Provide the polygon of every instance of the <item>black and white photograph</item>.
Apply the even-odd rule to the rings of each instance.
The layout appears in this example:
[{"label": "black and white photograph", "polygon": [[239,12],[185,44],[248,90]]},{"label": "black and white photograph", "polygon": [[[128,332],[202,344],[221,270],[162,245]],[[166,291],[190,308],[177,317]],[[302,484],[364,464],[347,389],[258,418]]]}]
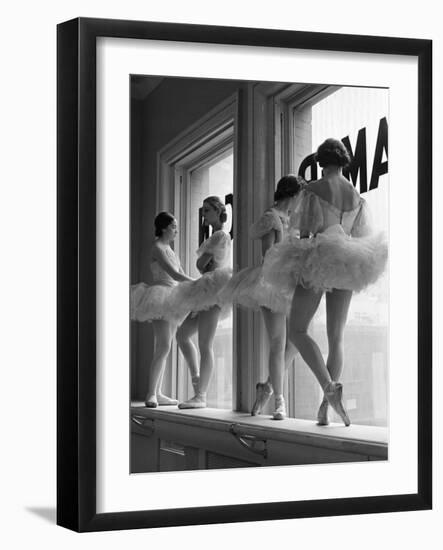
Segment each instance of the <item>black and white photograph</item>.
[{"label": "black and white photograph", "polygon": [[203,545],[215,550],[298,548],[313,550],[438,548],[441,539],[443,484],[438,482],[443,449],[442,290],[443,187],[433,174],[443,149],[443,38],[436,0],[404,3],[317,0],[313,2],[225,0],[222,5],[200,0],[158,2],[86,0],[24,2],[4,4],[1,40],[3,84],[0,90],[2,111],[2,316],[1,547],[13,550],[43,546],[47,549],[194,549]]},{"label": "black and white photograph", "polygon": [[428,509],[431,505],[431,283],[431,122],[427,103],[431,96],[431,41],[381,37],[137,21],[78,18],[58,26],[58,252],[57,523],[78,532],[320,517]]},{"label": "black and white photograph", "polygon": [[128,291],[128,322],[130,326],[130,473],[138,473],[254,467],[384,461],[389,459],[389,206],[391,198],[388,167],[389,89],[319,83],[236,80],[131,74],[130,79],[130,287]]}]

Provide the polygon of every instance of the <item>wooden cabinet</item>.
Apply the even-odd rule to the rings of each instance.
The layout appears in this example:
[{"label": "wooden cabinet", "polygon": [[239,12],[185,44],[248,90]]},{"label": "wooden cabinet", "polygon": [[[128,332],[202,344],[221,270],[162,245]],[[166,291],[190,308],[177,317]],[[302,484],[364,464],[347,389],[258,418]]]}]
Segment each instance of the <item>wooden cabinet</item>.
[{"label": "wooden cabinet", "polygon": [[383,428],[360,426],[345,427],[337,424],[319,428],[314,422],[294,419],[288,419],[277,423],[268,417],[252,417],[248,414],[216,409],[207,409],[195,411],[180,411],[176,408],[148,409],[144,407],[133,407],[131,411],[131,473],[155,471],[173,471],[203,469],[312,464],[367,461],[372,460],[388,460],[387,430]]}]

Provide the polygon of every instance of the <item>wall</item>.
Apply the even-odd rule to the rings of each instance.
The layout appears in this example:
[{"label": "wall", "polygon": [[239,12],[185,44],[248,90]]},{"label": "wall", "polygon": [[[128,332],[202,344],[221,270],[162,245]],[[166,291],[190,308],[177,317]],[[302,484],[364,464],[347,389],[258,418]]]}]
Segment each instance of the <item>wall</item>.
[{"label": "wall", "polygon": [[[143,166],[141,162],[143,147],[143,102],[137,99],[133,99],[131,103],[131,167],[131,180],[134,184],[130,188],[131,197],[130,202],[131,211],[130,216],[132,230],[130,236],[131,241],[130,268],[130,277],[131,283],[135,283],[141,280],[140,274],[140,240],[142,228],[141,203],[139,199],[139,192],[138,188],[143,180],[142,170]],[[138,336],[138,330],[134,330],[137,324],[131,323],[130,341],[131,365],[135,365],[137,360],[138,352],[137,348]],[[131,374],[131,395],[133,398],[142,397],[137,395],[137,387],[139,387],[139,381],[135,372]],[[151,333],[149,334],[150,341],[152,339]]]},{"label": "wall", "polygon": [[[195,548],[196,543],[209,546],[211,550],[244,547],[272,548],[282,543],[300,548],[338,550],[348,545],[367,550],[374,548],[437,548],[441,538],[443,485],[439,468],[435,469],[435,511],[419,512],[173,528],[78,535],[54,526],[55,508],[55,119],[55,24],[79,16],[276,28],[311,31],[434,38],[435,117],[434,152],[443,151],[443,37],[441,28],[440,3],[435,0],[407,1],[400,8],[397,3],[374,0],[370,3],[345,0],[332,10],[330,0],[317,0],[316,4],[282,0],[245,2],[225,0],[223,7],[199,0],[158,2],[82,0],[55,3],[44,0],[37,3],[28,1],[5,4],[2,13],[4,23],[1,36],[3,85],[0,90],[2,115],[2,178],[2,214],[0,218],[2,241],[1,297],[2,309],[2,344],[0,348],[2,371],[2,452],[0,457],[2,488],[0,503],[3,525],[0,537],[6,547],[12,549],[43,545],[48,549],[96,549],[100,543],[110,550],[126,547],[145,548],[178,547],[182,550]],[[434,298],[435,374],[436,397],[442,392],[442,354],[441,343],[443,306],[441,288],[436,286]],[[443,190],[436,172],[434,203],[436,239],[435,281],[442,280],[442,216],[437,216],[443,207]],[[435,399],[435,464],[442,464],[442,399]]]}]

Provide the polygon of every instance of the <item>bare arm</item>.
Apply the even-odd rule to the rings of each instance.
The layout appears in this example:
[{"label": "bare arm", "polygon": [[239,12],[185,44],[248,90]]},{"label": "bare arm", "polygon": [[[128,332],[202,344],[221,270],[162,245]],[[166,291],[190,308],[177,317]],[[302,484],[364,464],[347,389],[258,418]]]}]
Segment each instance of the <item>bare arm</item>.
[{"label": "bare arm", "polygon": [[197,260],[196,265],[197,269],[202,273],[208,271],[208,268],[213,260],[213,255],[209,253],[203,253]]},{"label": "bare arm", "polygon": [[272,247],[275,244],[276,240],[275,231],[273,230],[268,233],[262,236],[261,240],[262,250],[262,256],[264,257],[268,249]]},{"label": "bare arm", "polygon": [[156,260],[160,265],[164,271],[174,279],[180,282],[185,281],[193,281],[194,279],[186,275],[182,272],[178,270],[171,264],[170,260],[165,252],[158,246],[154,246],[152,250],[152,258]]}]

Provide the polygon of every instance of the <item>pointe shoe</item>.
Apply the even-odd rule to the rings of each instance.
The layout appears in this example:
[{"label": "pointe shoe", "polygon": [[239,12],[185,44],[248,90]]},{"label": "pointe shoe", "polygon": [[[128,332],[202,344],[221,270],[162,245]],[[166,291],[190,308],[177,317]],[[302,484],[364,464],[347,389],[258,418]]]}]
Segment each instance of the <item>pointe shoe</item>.
[{"label": "pointe shoe", "polygon": [[145,406],[148,408],[156,408],[158,405],[157,399],[156,399],[155,395],[148,395],[145,400]]},{"label": "pointe shoe", "polygon": [[178,406],[179,409],[196,409],[205,408],[206,406],[206,397],[201,394],[196,394],[195,396],[187,401],[179,403]]},{"label": "pointe shoe", "polygon": [[273,388],[269,382],[261,383],[260,382],[256,384],[256,398],[253,406],[251,411],[251,415],[254,416],[261,413],[262,410],[272,395],[273,393]]},{"label": "pointe shoe", "polygon": [[282,420],[286,418],[286,409],[284,397],[280,395],[275,397],[275,410],[273,414],[273,419],[276,420]]},{"label": "pointe shoe", "polygon": [[348,416],[345,408],[342,401],[342,395],[343,387],[341,383],[335,382],[330,382],[325,389],[324,394],[327,399],[329,403],[341,418],[345,426],[349,426],[351,422]]},{"label": "pointe shoe", "polygon": [[157,402],[159,406],[169,406],[178,405],[178,400],[169,397],[163,394],[157,394]]},{"label": "pointe shoe", "polygon": [[328,409],[329,403],[326,397],[323,397],[323,399],[318,411],[317,418],[317,424],[321,426],[325,426],[329,425],[328,413]]}]

